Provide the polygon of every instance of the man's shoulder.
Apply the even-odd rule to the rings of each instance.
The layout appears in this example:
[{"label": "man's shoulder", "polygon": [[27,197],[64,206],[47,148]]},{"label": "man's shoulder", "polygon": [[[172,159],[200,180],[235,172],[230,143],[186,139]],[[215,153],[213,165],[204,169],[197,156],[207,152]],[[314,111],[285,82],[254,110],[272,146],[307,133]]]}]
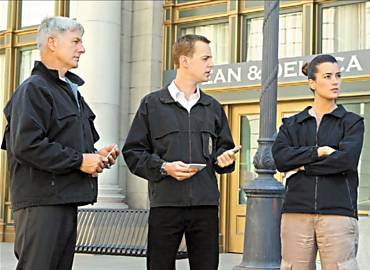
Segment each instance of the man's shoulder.
[{"label": "man's shoulder", "polygon": [[202,96],[209,102],[216,105],[220,105],[221,107],[221,105],[218,100],[213,97],[210,95],[206,93],[201,89],[200,88],[201,93],[201,97]]},{"label": "man's shoulder", "polygon": [[43,99],[45,98],[49,99],[50,93],[45,80],[42,76],[38,75],[31,75],[26,79],[17,87],[12,95],[9,100],[5,108],[10,114],[10,108],[14,105],[22,104],[24,100],[29,100],[27,101],[39,103]]},{"label": "man's shoulder", "polygon": [[27,78],[17,87],[15,92],[32,91],[36,89],[41,88],[45,85],[46,85],[46,81],[42,76],[38,75],[32,75]]},{"label": "man's shoulder", "polygon": [[143,97],[143,101],[147,102],[151,102],[158,101],[162,98],[169,94],[167,86],[163,87],[164,88],[154,90],[147,94]]},{"label": "man's shoulder", "polygon": [[210,108],[216,112],[219,113],[223,110],[221,103],[215,98],[201,90],[200,91],[200,98],[198,102],[203,105]]},{"label": "man's shoulder", "polygon": [[52,94],[48,83],[43,76],[33,74],[26,79],[17,87],[7,103],[6,107],[10,107],[15,104],[19,104],[24,102],[24,100],[33,103],[39,103],[43,100],[48,100],[50,101],[54,99]]}]

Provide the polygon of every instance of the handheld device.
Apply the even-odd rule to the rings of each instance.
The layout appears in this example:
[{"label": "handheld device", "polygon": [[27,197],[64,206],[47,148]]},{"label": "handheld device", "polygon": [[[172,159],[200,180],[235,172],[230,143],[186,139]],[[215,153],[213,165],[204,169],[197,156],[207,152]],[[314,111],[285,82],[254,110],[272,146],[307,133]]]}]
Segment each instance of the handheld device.
[{"label": "handheld device", "polygon": [[[106,158],[107,158],[110,159],[109,158],[111,155],[116,149],[117,145],[115,145],[106,156]],[[108,162],[105,166],[106,169],[110,169],[111,167],[111,163],[110,165],[109,161]]]},{"label": "handheld device", "polygon": [[188,168],[195,168],[199,170],[199,171],[206,167],[206,164],[198,163],[191,163],[187,165],[190,167]]},{"label": "handheld device", "polygon": [[116,149],[117,145],[115,145],[110,151],[107,155],[106,158],[110,158],[109,157]]}]

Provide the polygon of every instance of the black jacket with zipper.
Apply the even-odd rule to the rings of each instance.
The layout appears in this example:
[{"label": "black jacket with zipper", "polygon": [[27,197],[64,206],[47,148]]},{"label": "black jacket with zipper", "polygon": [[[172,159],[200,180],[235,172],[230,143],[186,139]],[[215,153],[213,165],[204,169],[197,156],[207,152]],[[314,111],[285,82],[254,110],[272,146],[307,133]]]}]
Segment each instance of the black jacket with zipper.
[{"label": "black jacket with zipper", "polygon": [[[125,160],[131,172],[149,181],[149,195],[151,207],[170,206],[185,206],[218,205],[219,195],[215,172],[222,173],[234,171],[234,164],[222,169],[215,164],[217,156],[234,147],[233,142],[225,114],[220,104],[214,99],[201,91],[199,100],[192,108],[190,113],[178,103],[174,101],[167,87],[144,97],[134,119],[122,151]],[[161,175],[160,170],[163,161],[182,161],[186,163],[206,163],[206,167],[189,179],[182,181],[178,181],[171,177]]]},{"label": "black jacket with zipper", "polygon": [[[273,155],[277,169],[281,172],[286,172],[304,166],[304,170],[294,174],[287,179],[285,199],[282,212],[299,213],[309,213],[343,215],[357,218],[357,192],[359,181],[357,168],[363,143],[364,125],[362,117],[354,113],[346,111],[341,104],[334,111],[324,116],[317,131],[316,119],[309,114],[310,107],[291,117],[284,119],[272,148]],[[337,150],[330,155],[323,157],[318,157],[317,149],[321,146],[329,146]]]},{"label": "black jacket with zipper", "polygon": [[[71,204],[83,205],[96,202],[97,194],[97,180],[89,175],[84,173],[79,170],[82,160],[82,153],[94,152],[94,144],[99,138],[93,124],[94,114],[82,97],[78,93],[79,110],[75,98],[66,82],[60,80],[57,70],[49,70],[40,62],[36,61],[31,76],[27,79],[17,88],[4,110],[7,124],[1,149],[7,150],[10,196],[13,210],[33,206]],[[83,80],[71,72],[66,72],[66,78],[79,85],[84,84]]]}]

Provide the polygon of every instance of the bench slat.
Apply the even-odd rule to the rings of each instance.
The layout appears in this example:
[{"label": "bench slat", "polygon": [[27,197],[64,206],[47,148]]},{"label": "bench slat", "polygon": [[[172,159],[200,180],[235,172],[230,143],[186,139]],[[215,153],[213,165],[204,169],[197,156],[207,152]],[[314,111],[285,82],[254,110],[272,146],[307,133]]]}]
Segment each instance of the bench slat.
[{"label": "bench slat", "polygon": [[[109,255],[146,256],[147,240],[148,224],[149,210],[145,209],[115,209],[93,208],[84,208],[78,210],[77,239],[75,251],[78,253],[104,254]],[[187,258],[187,252],[184,238],[179,248],[177,255],[177,259]]]}]

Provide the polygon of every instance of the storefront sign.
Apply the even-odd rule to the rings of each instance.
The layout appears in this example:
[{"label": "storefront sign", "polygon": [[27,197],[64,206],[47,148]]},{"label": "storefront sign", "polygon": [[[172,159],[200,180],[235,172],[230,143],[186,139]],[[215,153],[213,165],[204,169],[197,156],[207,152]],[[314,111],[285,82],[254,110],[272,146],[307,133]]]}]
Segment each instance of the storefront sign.
[{"label": "storefront sign", "polygon": [[[261,75],[262,61],[252,61],[250,62],[246,62],[234,64],[222,65],[214,66],[212,73],[208,82],[201,84],[205,88],[214,88],[238,86],[244,86],[260,84],[261,82]],[[331,55],[335,56],[341,68],[342,77],[368,75],[370,75],[370,50],[362,50],[358,51],[344,52]],[[303,75],[301,71],[304,64],[312,59],[315,56],[308,56],[306,57],[284,58],[279,60],[278,81],[281,82],[290,82],[306,80],[308,78]],[[174,77],[174,71],[165,72],[165,81],[170,82]]]}]

